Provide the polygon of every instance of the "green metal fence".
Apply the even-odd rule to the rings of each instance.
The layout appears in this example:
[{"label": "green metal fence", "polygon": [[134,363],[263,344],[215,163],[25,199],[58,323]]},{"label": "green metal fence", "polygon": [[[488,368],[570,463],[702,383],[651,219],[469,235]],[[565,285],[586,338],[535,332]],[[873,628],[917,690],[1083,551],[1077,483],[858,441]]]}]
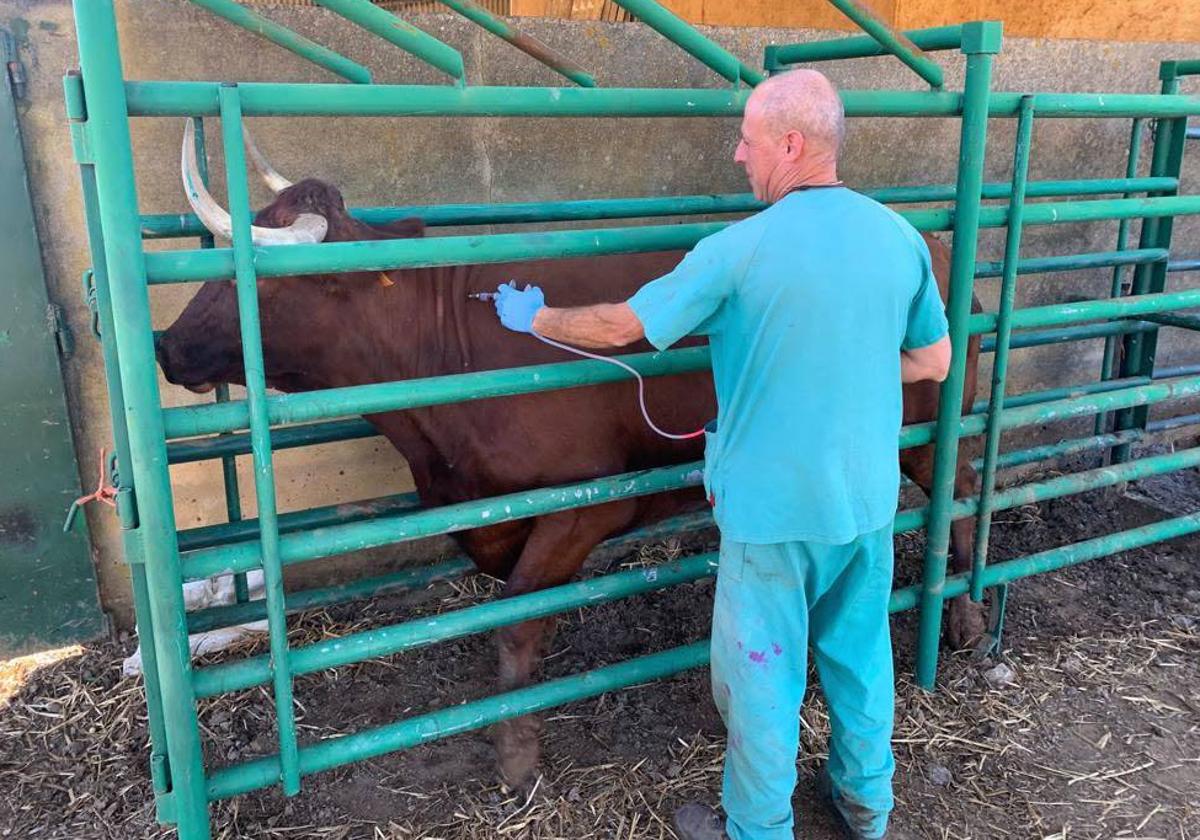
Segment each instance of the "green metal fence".
[{"label": "green metal fence", "polygon": [[[195,2],[356,84],[314,84],[129,81],[123,75],[112,2],[75,0],[81,71],[65,77],[67,111],[81,176],[93,264],[90,278],[113,415],[121,520],[143,647],[153,783],[161,820],[176,823],[184,840],[209,837],[209,802],[273,784],[294,795],[305,775],[707,663],[703,642],[335,738],[301,744],[293,721],[292,685],[300,675],[713,575],[717,560],[707,555],[576,583],[327,642],[290,649],[285,633],[287,613],[426,583],[468,570],[465,559],[307,592],[283,593],[282,569],[287,564],[625,497],[689,487],[699,482],[698,464],[661,468],[428,510],[407,494],[281,515],[275,510],[273,451],[375,434],[357,415],[599,383],[625,376],[595,362],[575,362],[276,396],[266,394],[256,290],[259,279],[287,275],[687,248],[725,222],[272,247],[252,245],[242,119],[257,115],[450,116],[728,116],[740,114],[750,88],[764,76],[650,0],[620,3],[724,79],[728,87],[695,89],[603,89],[590,74],[463,0],[448,5],[580,85],[569,89],[472,86],[457,51],[364,0],[320,0],[321,5],[444,71],[452,81],[444,86],[374,85],[366,69],[228,0]],[[902,448],[935,443],[934,487],[927,506],[898,513],[896,531],[927,530],[922,582],[893,593],[892,611],[919,609],[918,681],[934,685],[944,599],[968,593],[974,598],[1014,580],[1200,529],[1199,513],[998,563],[987,563],[990,517],[998,510],[1200,465],[1198,448],[1133,460],[1131,446],[1147,438],[1147,406],[1200,395],[1200,369],[1154,370],[1158,329],[1197,329],[1200,319],[1172,313],[1200,305],[1200,290],[1167,292],[1173,216],[1200,213],[1200,196],[1179,194],[1179,180],[1187,118],[1200,112],[1200,99],[1179,93],[1179,78],[1199,71],[1196,63],[1166,63],[1159,95],[992,92],[992,63],[1002,44],[999,23],[973,23],[903,34],[889,31],[848,0],[837,1],[870,35],[767,49],[763,69],[774,73],[797,63],[894,54],[930,85],[927,91],[844,91],[845,110],[854,117],[951,116],[961,120],[957,181],[952,185],[891,188],[874,193],[883,202],[947,204],[901,211],[920,229],[954,231],[949,319],[955,352],[940,404],[961,405],[968,336],[981,335],[994,358],[991,395],[963,417],[953,410],[902,431]],[[246,366],[247,398],[165,409],[158,392],[149,301],[153,285],[235,277]],[[220,116],[233,232],[232,247],[218,248],[194,216],[138,215],[130,134],[133,118]],[[480,205],[362,208],[355,215],[373,223],[418,214],[433,226],[752,212],[760,207],[748,194]],[[1132,119],[1130,160],[1123,178],[1034,182],[1027,177],[1034,123],[1039,119],[1121,117]],[[203,765],[197,699],[271,683],[281,751],[276,755],[214,770]],[[1005,393],[1010,354],[1015,349],[1100,338],[1109,345],[1099,381],[1029,394]],[[226,482],[228,524],[176,531],[168,465],[220,458]],[[1016,309],[1014,288],[1023,274],[1112,267],[1112,298]],[[188,655],[187,632],[266,617],[270,627],[270,654],[194,669]],[[1021,233],[1031,225],[1119,220],[1116,248],[1108,252],[1022,258]],[[241,579],[238,604],[185,614],[181,584],[221,572],[264,571],[266,599],[249,602]],[[1112,465],[1001,490],[997,469],[1111,448]],[[1004,430],[1096,416],[1092,436],[1002,453],[998,443]],[[1017,138],[1010,182],[983,182],[988,119],[1016,119]],[[646,376],[706,369],[707,347],[622,357]],[[982,488],[972,498],[954,499],[959,438],[983,435]],[[977,515],[976,563],[969,573],[946,575],[951,523]],[[252,454],[258,517],[243,521],[232,458]],[[965,88],[949,92],[931,50],[956,50],[966,58]],[[976,263],[977,232],[984,227],[1008,228],[1003,261]],[[970,313],[975,278],[1001,278],[998,312]],[[1137,150],[1149,120],[1157,126],[1149,174],[1139,178]],[[707,515],[683,517],[629,536],[636,539],[707,524]],[[147,251],[146,240],[198,236],[198,249]],[[1127,247],[1133,220],[1142,220],[1136,249]],[[203,130],[196,151],[203,167]]]}]

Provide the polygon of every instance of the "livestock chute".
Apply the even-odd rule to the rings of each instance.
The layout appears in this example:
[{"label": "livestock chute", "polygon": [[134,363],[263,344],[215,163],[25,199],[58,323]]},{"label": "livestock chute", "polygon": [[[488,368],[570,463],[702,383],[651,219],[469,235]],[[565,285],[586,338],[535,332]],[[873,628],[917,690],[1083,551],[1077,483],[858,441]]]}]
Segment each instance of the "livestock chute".
[{"label": "livestock chute", "polygon": [[[759,71],[651,0],[624,0],[618,5],[715,73],[717,86],[606,88],[594,74],[485,9],[461,0],[446,5],[565,78],[571,87],[472,85],[472,67],[456,49],[365,0],[319,0],[319,5],[427,63],[442,84],[376,84],[371,69],[230,0],[195,0],[196,4],[345,79],[344,84],[126,79],[112,1],[79,0],[75,6],[81,70],[66,77],[67,112],[83,184],[97,316],[113,422],[118,506],[143,647],[153,782],[161,819],[176,824],[184,840],[210,837],[209,802],[273,784],[297,794],[305,775],[706,664],[704,641],[330,739],[303,743],[293,718],[292,685],[297,676],[710,576],[718,571],[715,555],[689,557],[652,569],[632,569],[465,609],[436,622],[405,623],[303,646],[288,645],[288,613],[426,583],[470,568],[462,558],[314,590],[284,592],[283,567],[368,547],[697,485],[698,464],[674,465],[427,509],[408,493],[281,514],[277,509],[273,454],[280,450],[374,435],[358,415],[612,382],[626,375],[604,364],[575,361],[284,395],[269,394],[263,372],[258,286],[280,276],[683,249],[728,223],[710,220],[345,242],[255,245],[242,127],[251,117],[737,117],[758,80],[797,64],[891,55],[915,72],[922,89],[843,91],[846,114],[854,118],[929,117],[958,121],[954,183],[881,188],[868,193],[895,206],[920,230],[953,233],[949,319],[955,352],[937,420],[904,428],[901,448],[935,445],[929,504],[898,512],[896,531],[927,531],[922,580],[893,592],[892,610],[919,610],[918,679],[933,686],[946,598],[992,594],[994,635],[1007,583],[1123,549],[1200,531],[1200,512],[1007,560],[988,562],[988,524],[995,511],[1200,465],[1200,448],[1134,458],[1134,445],[1167,428],[1199,421],[1194,415],[1150,423],[1147,407],[1200,395],[1200,367],[1154,368],[1160,329],[1197,330],[1200,290],[1168,291],[1167,277],[1198,267],[1172,253],[1172,220],[1200,212],[1200,198],[1179,189],[1188,117],[1200,113],[1200,99],[1179,92],[1200,62],[1164,63],[1159,94],[994,92],[991,73],[1002,45],[999,23],[977,22],[899,34],[877,24],[849,0],[836,2],[868,35],[767,48]],[[218,388],[211,404],[165,408],[156,375],[150,296],[161,285],[235,280],[246,375],[245,399]],[[215,242],[195,214],[139,213],[130,125],[139,119],[219,117],[232,242]],[[744,193],[355,208],[355,217],[375,225],[417,215],[430,227],[622,220],[753,213],[760,205]],[[1124,176],[1054,181],[1029,177],[1036,126],[1045,120],[1130,119],[1130,158]],[[225,767],[206,767],[196,705],[202,697],[271,684],[280,752]],[[1007,394],[1010,352],[1101,338],[1107,347],[1096,381],[1024,393]],[[228,523],[177,529],[170,465],[220,459],[226,483]],[[265,619],[269,625],[270,652],[196,668],[188,655],[188,633]],[[1104,221],[1120,224],[1115,249],[1034,257],[1022,252],[1022,232],[1038,226]],[[1112,293],[1102,298],[1017,307],[1021,277],[1111,267]],[[1109,465],[1023,484],[997,485],[997,471],[1085,452],[1112,454]],[[1000,452],[1003,431],[1095,417],[1091,435]],[[709,365],[705,347],[621,357],[647,378],[703,370]],[[183,584],[230,572],[239,576],[237,603],[186,612]],[[976,335],[993,358],[990,396],[962,414],[968,340]],[[1011,176],[995,183],[984,179],[990,120],[1015,124]],[[955,498],[960,438],[983,437],[980,493]],[[979,520],[971,570],[946,573],[952,526],[971,516]],[[233,458],[253,456],[257,518],[243,519]],[[981,230],[1006,230],[1002,260],[977,259]],[[994,310],[970,311],[975,282],[997,279]],[[705,526],[708,516],[690,515],[624,539]],[[948,89],[960,63],[934,60],[937,51],[962,54],[962,90]],[[262,572],[265,598],[251,601],[243,575]],[[208,177],[202,129],[193,139],[198,171]],[[1139,155],[1149,126],[1156,127],[1147,175]],[[147,245],[162,238],[198,244],[170,250]],[[1134,248],[1131,223],[1141,221]]]}]

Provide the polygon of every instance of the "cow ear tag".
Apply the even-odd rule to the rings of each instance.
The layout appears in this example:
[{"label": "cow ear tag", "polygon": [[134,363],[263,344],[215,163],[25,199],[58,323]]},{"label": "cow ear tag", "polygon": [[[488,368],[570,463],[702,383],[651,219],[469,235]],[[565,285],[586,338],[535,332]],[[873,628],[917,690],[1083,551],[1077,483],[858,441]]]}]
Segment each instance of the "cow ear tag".
[{"label": "cow ear tag", "polygon": [[390,278],[386,272],[379,272],[379,281],[381,286],[386,287],[390,287],[395,285],[394,281]]}]

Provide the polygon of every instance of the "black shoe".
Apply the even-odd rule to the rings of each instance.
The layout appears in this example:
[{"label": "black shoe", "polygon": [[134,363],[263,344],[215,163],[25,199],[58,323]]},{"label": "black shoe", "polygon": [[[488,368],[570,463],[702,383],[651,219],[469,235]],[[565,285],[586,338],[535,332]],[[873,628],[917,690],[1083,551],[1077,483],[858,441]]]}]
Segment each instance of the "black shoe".
[{"label": "black shoe", "polygon": [[728,836],[724,829],[724,821],[714,809],[706,805],[694,802],[685,804],[675,811],[673,821],[674,829],[681,840],[728,840]]}]

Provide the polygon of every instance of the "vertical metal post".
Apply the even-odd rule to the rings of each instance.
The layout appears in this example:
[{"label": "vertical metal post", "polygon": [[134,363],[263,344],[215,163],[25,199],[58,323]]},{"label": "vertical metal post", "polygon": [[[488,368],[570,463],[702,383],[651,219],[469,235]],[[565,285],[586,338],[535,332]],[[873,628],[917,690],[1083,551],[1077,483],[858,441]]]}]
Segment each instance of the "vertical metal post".
[{"label": "vertical metal post", "polygon": [[916,678],[921,687],[932,689],[936,678],[957,458],[959,422],[965,378],[968,330],[976,257],[987,128],[987,119],[993,55],[999,52],[1002,32],[999,22],[978,22],[964,25],[962,50],[967,55],[956,193],[955,219],[948,315],[953,352],[949,373],[940,390],[940,409],[936,426],[934,468],[921,589]]},{"label": "vertical metal post", "polygon": [[[1181,171],[1186,134],[1187,117],[1157,120],[1154,148],[1150,174],[1178,178]],[[1120,369],[1120,376],[1152,376],[1157,343],[1158,328],[1126,336],[1124,343],[1124,353]],[[1140,295],[1161,292],[1166,288],[1166,262],[1139,265],[1135,271],[1130,295]],[[1143,220],[1139,246],[1169,249],[1174,221],[1173,216]],[[1148,405],[1119,411],[1114,424],[1114,431],[1145,428],[1149,410]],[[1160,67],[1161,92],[1167,95],[1179,93],[1179,81],[1175,62],[1164,62]],[[1115,464],[1128,460],[1131,447],[1127,442],[1112,449],[1111,460]],[[1154,195],[1178,195],[1178,187]]]},{"label": "vertical metal post", "polygon": [[977,521],[970,585],[971,599],[977,602],[983,598],[982,574],[986,565],[1001,428],[1001,419],[1004,407],[1011,334],[1011,323],[1017,283],[1017,266],[1019,258],[1034,113],[1033,96],[1023,96],[1020,103],[1013,167],[1012,188],[1007,220],[1007,234],[999,299],[995,347]]},{"label": "vertical metal post", "polygon": [[150,609],[170,769],[172,813],[177,820],[180,840],[210,840],[200,733],[195,705],[175,522],[156,369],[148,291],[140,232],[131,143],[113,3],[99,0],[76,0],[74,7],[90,140],[95,158],[96,191],[104,237],[104,253],[111,284],[114,338],[117,344],[133,480],[138,490],[139,528],[144,553],[148,605]]},{"label": "vertical metal post", "polygon": [[[1144,118],[1133,118],[1125,178],[1135,178],[1140,162],[1140,152],[1145,122]],[[1116,336],[1107,336],[1105,340],[1102,362],[1101,380],[1106,381],[1112,378],[1117,342]],[[1110,297],[1115,298],[1123,294],[1123,281],[1126,266],[1115,266],[1113,272]],[[1130,223],[1130,219],[1120,219],[1118,227],[1116,250],[1123,251],[1127,249]],[[1103,433],[1107,424],[1108,415],[1105,411],[1096,415],[1094,426],[1094,434],[1098,435]],[[1127,192],[1124,197],[1131,197]]]},{"label": "vertical metal post", "polygon": [[[241,522],[242,514],[235,456],[229,455],[221,457],[222,475],[228,523]],[[203,118],[198,116],[195,120],[194,144],[198,169],[201,181],[207,187],[209,183],[209,174]],[[246,573],[240,572],[234,575],[236,601],[243,604],[249,600],[249,594]],[[218,383],[215,389],[215,402],[228,402],[230,398],[228,383]],[[200,237],[201,249],[209,249],[215,246],[214,238],[210,232],[206,231]]]},{"label": "vertical metal post", "polygon": [[[126,475],[121,481],[122,489],[133,493],[129,440],[125,420],[125,407],[119,372],[119,361],[114,331],[109,279],[104,254],[104,239],[101,227],[94,165],[90,158],[78,161],[95,292],[101,347],[106,373],[106,383],[117,463],[124,468]],[[150,775],[156,799],[169,792],[170,786],[166,739],[148,589],[139,535],[136,531],[123,529],[121,534],[123,555],[130,570],[137,633],[141,648],[150,745]],[[73,131],[86,132],[86,112],[73,113],[68,103],[68,113]],[[80,83],[78,73],[72,72],[64,81],[65,87],[72,88]],[[67,90],[67,101],[73,100],[72,90]]]},{"label": "vertical metal post", "polygon": [[242,139],[242,117],[238,87],[233,84],[224,84],[219,91],[219,97],[237,292],[259,524],[262,567],[264,578],[283,789],[286,795],[295,795],[300,789],[299,761],[292,696],[292,680],[288,650],[286,615],[272,457],[258,301],[258,285],[255,271],[246,165]]}]

